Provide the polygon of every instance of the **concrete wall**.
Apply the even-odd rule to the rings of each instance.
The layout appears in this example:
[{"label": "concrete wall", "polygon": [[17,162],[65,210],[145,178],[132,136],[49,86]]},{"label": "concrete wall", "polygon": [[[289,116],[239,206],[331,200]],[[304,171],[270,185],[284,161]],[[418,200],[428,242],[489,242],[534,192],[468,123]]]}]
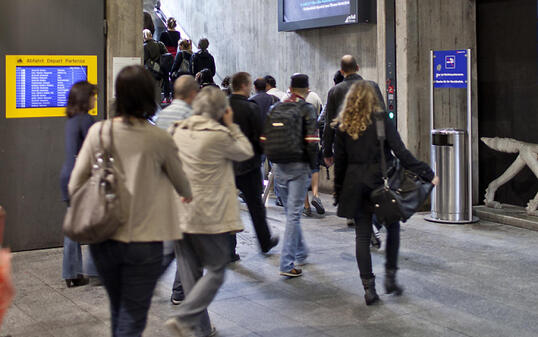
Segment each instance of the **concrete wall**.
[{"label": "concrete wall", "polygon": [[[217,67],[217,80],[239,71],[246,71],[257,77],[271,74],[276,78],[278,87],[285,92],[289,84],[289,78],[293,73],[300,72],[310,75],[310,89],[319,94],[325,104],[328,91],[333,84],[332,77],[339,68],[339,62],[342,55],[351,54],[357,58],[360,66],[360,73],[363,77],[379,82],[384,93],[385,74],[384,61],[385,53],[384,10],[384,0],[378,0],[378,24],[362,24],[289,32],[278,32],[278,0],[230,0],[226,1],[216,0],[184,0],[180,1],[162,0],[161,7],[166,14],[176,17],[178,23],[195,43],[202,37],[207,37],[210,42],[209,50],[215,56]],[[332,191],[332,183],[326,179],[325,169],[321,171],[320,188],[325,191]]]},{"label": "concrete wall", "polygon": [[[478,128],[476,46],[476,0],[428,0],[396,0],[397,24],[396,28],[397,44],[398,109],[398,128],[409,149],[421,159],[429,162],[430,150],[429,132],[430,128],[430,89],[429,85],[430,67],[430,50],[457,49],[472,48],[472,77],[473,105],[472,103],[473,129],[474,201],[477,202],[478,194]],[[466,128],[466,89],[435,89],[435,120],[434,128]]]},{"label": "concrete wall", "polygon": [[278,32],[278,13],[276,0],[184,0],[180,1],[163,0],[160,5],[166,13],[175,17],[182,27],[196,43],[201,37],[207,37],[211,43],[209,49],[216,59],[218,76],[221,78],[239,71],[247,71],[256,77],[271,74],[276,78],[278,87],[283,91],[288,87],[290,74],[301,72],[308,74],[311,78],[311,89],[319,94],[325,102],[327,93],[332,84],[333,73],[339,68],[339,60],[342,55],[349,53],[357,57],[361,67],[360,73],[366,78],[378,81],[378,50],[385,50],[378,47],[378,24],[364,24],[291,32]]},{"label": "concrete wall", "polygon": [[[167,14],[175,16],[179,23],[194,41],[204,36],[210,39],[210,51],[216,57],[218,75],[222,77],[240,70],[251,72],[255,77],[269,73],[274,75],[280,88],[285,90],[290,75],[295,72],[305,72],[311,76],[311,87],[326,101],[326,93],[332,84],[331,77],[338,67],[339,57],[349,52],[357,57],[361,67],[360,73],[366,78],[378,81],[384,94],[385,74],[385,59],[384,0],[377,1],[377,24],[365,24],[290,32],[277,32],[277,0],[231,0],[224,2],[217,0],[184,0],[180,1],[162,0],[162,8]],[[473,77],[473,129],[475,198],[477,202],[478,178],[478,162],[476,40],[476,0],[396,0],[397,71],[398,127],[404,141],[412,152],[421,160],[430,161],[429,55],[431,49],[472,49]],[[466,128],[466,91],[459,89],[436,89],[435,94],[435,128],[451,127]]]},{"label": "concrete wall", "polygon": [[143,0],[132,0],[128,1],[120,0],[106,0],[106,15],[108,28],[107,41],[107,112],[110,114],[113,101],[114,84],[113,71],[113,57],[139,57],[143,62],[143,41],[142,37],[143,23]]}]

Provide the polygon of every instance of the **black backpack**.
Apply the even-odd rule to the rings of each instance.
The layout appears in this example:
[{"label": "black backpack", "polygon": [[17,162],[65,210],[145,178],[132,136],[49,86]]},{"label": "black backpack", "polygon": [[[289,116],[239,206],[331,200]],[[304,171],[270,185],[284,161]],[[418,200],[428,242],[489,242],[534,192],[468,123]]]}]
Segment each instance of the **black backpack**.
[{"label": "black backpack", "polygon": [[285,102],[274,105],[266,118],[264,126],[264,134],[261,139],[264,146],[264,151],[270,161],[276,163],[285,163],[301,161],[304,156],[305,144],[303,126],[303,119],[301,110],[306,103],[304,102]]}]

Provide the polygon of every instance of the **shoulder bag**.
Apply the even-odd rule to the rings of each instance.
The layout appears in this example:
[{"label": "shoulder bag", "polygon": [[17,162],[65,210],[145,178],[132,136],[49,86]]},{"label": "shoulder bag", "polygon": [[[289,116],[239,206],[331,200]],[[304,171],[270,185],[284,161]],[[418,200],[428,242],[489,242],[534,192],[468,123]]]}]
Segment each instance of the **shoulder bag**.
[{"label": "shoulder bag", "polygon": [[124,183],[119,156],[113,157],[114,144],[113,139],[113,122],[110,121],[110,145],[108,149],[103,146],[102,132],[106,121],[102,123],[99,132],[99,147],[94,154],[91,177],[71,196],[71,202],[64,219],[63,228],[64,234],[76,242],[87,244],[99,243],[111,238],[122,225],[126,223],[128,214],[126,206],[128,195]]},{"label": "shoulder bag", "polygon": [[379,223],[390,224],[399,221],[405,222],[408,219],[420,208],[431,192],[433,188],[433,184],[425,180],[413,172],[402,167],[397,159],[394,165],[387,171],[387,167],[384,148],[385,138],[385,134],[384,113],[375,113],[377,136],[380,144],[381,154],[381,164],[383,184],[371,192],[370,199],[374,205],[374,212]]}]

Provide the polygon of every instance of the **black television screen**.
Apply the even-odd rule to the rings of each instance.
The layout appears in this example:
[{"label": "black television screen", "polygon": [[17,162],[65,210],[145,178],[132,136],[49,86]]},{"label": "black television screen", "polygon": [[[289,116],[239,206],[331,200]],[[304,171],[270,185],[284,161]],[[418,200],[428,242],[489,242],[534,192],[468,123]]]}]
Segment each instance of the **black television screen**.
[{"label": "black television screen", "polygon": [[279,31],[291,31],[304,29],[324,27],[359,23],[364,22],[374,22],[376,0],[279,0]]}]

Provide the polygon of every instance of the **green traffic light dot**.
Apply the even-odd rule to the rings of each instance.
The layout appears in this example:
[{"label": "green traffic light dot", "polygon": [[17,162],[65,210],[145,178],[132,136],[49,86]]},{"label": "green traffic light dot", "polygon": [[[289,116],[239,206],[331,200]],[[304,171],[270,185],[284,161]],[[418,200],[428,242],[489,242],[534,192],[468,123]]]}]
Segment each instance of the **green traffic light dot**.
[{"label": "green traffic light dot", "polygon": [[389,114],[389,118],[392,119],[394,118],[394,113],[390,112]]}]

